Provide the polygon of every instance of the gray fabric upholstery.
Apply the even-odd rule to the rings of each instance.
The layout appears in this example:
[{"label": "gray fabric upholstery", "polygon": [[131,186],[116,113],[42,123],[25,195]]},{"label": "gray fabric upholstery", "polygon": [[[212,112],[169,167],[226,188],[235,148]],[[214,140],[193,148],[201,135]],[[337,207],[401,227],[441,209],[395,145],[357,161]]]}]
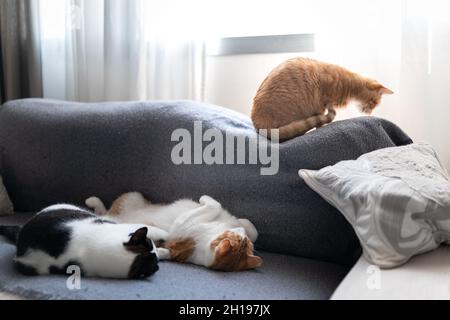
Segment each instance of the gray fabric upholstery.
[{"label": "gray fabric upholstery", "polygon": [[3,180],[0,174],[0,216],[5,215],[13,214],[14,213],[12,204],[8,195],[6,189],[3,184]]},{"label": "gray fabric upholstery", "polygon": [[141,192],[154,202],[169,202],[186,197],[197,199],[204,194],[212,196],[236,216],[248,218],[255,224],[260,233],[257,248],[269,251],[348,264],[359,254],[360,247],[353,230],[340,213],[309,188],[298,176],[298,169],[319,169],[342,160],[355,159],[364,153],[381,148],[410,143],[410,139],[395,125],[385,120],[366,117],[334,123],[280,145],[280,172],[273,176],[260,176],[260,165],[173,165],[170,156],[175,142],[171,142],[171,134],[175,129],[185,128],[193,132],[193,120],[203,120],[203,129],[216,128],[224,131],[255,136],[255,131],[248,118],[224,108],[188,101],[127,102],[88,104],[31,99],[8,102],[0,108],[0,145],[2,149],[4,182],[17,211],[36,211],[48,205],[60,202],[82,204],[85,198],[95,194],[108,203],[122,193],[134,190]]},{"label": "gray fabric upholstery", "polygon": [[[38,299],[204,299],[222,300],[235,299],[328,299],[348,271],[346,267],[336,264],[284,255],[259,252],[264,260],[264,266],[255,271],[232,273],[219,272],[192,265],[164,262],[160,262],[160,270],[147,280],[122,280],[82,278],[80,290],[69,291],[66,286],[67,277],[51,276],[29,277],[19,274],[13,267],[12,261],[15,250],[13,246],[5,243],[0,239],[0,291],[12,293],[25,298]],[[28,214],[17,214],[13,216],[0,217],[0,225],[15,225],[25,223],[32,215]]]},{"label": "gray fabric upholstery", "polygon": [[261,269],[254,271],[231,273],[218,272],[192,265],[185,265],[169,262],[160,262],[160,270],[149,279],[137,281],[129,280],[95,279],[82,278],[81,289],[71,291],[65,288],[67,277],[51,276],[36,277],[32,278],[18,274],[13,268],[12,261],[14,253],[14,247],[0,242],[0,290],[27,298],[38,299],[174,299],[202,299],[226,300],[243,299],[269,299],[273,300],[286,299],[328,299],[331,295],[348,270],[342,266],[320,261],[284,255],[273,254],[265,252],[261,254],[265,263]]}]

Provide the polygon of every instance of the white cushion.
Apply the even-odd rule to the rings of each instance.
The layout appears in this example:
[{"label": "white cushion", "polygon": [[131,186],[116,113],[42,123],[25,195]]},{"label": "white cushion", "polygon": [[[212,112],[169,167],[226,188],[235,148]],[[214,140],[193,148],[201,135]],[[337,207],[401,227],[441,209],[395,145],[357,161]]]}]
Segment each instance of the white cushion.
[{"label": "white cushion", "polygon": [[344,161],[318,171],[300,170],[299,174],[309,186],[340,211],[353,227],[361,243],[364,257],[371,263],[384,268],[396,267],[408,261],[412,256],[435,249],[442,243],[450,243],[450,179],[432,147],[426,144],[414,144],[406,146],[382,149],[363,155],[358,160]]}]

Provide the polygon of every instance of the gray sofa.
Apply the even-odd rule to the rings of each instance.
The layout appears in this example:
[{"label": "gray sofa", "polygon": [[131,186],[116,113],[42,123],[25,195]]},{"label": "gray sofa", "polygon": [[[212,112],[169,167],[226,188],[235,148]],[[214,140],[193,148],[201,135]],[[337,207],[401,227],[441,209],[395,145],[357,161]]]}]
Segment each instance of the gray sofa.
[{"label": "gray sofa", "polygon": [[[171,154],[177,142],[170,138],[175,129],[184,128],[194,136],[194,121],[202,121],[203,131],[211,128],[251,139],[258,138],[248,118],[224,108],[188,101],[123,102],[87,104],[37,99],[10,101],[0,107],[0,128],[1,174],[16,211],[21,212],[35,212],[50,204],[65,202],[82,205],[85,198],[95,194],[109,203],[122,193],[134,190],[141,192],[154,202],[170,202],[180,198],[198,199],[203,193],[218,199],[232,214],[252,220],[260,233],[256,246],[264,260],[264,265],[260,270],[237,273],[216,272],[195,266],[167,262],[161,263],[160,271],[151,278],[143,281],[124,281],[93,279],[84,279],[82,290],[71,291],[64,288],[65,277],[26,278],[16,273],[11,264],[14,247],[0,242],[0,290],[35,298],[120,299],[328,299],[360,254],[359,244],[351,227],[337,211],[305,185],[296,172],[301,168],[316,169],[381,148],[411,143],[410,138],[395,125],[383,119],[365,117],[334,123],[279,145],[279,172],[275,175],[261,176],[261,164],[206,164],[178,165],[172,162]],[[0,218],[0,224],[13,224],[26,219],[25,214]],[[210,142],[202,142],[204,147]]]}]

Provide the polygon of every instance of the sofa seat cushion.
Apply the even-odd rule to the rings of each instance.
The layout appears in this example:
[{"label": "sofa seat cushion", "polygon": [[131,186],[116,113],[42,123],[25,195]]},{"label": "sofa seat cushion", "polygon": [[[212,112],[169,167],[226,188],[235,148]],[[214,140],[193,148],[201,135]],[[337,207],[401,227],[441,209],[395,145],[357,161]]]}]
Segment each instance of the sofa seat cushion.
[{"label": "sofa seat cushion", "polygon": [[192,265],[186,265],[170,262],[161,262],[159,271],[146,280],[122,280],[82,278],[81,283],[81,289],[71,291],[66,288],[67,277],[55,276],[28,277],[20,274],[13,268],[12,260],[14,252],[14,247],[0,242],[0,291],[12,293],[25,298],[38,299],[146,299],[154,300],[165,299],[235,300],[260,299],[276,300],[281,299],[328,299],[348,271],[345,267],[335,264],[309,259],[263,252],[259,253],[264,260],[264,266],[256,271],[229,273],[219,272]]},{"label": "sofa seat cushion", "polygon": [[[15,247],[0,240],[0,292],[8,292],[24,298],[37,299],[168,299],[182,300],[187,299],[213,300],[280,299],[328,299],[349,270],[341,265],[309,259],[263,252],[258,252],[264,258],[264,265],[258,270],[231,273],[227,272],[220,272],[193,265],[170,262],[160,262],[160,270],[151,277],[144,280],[122,280],[87,278],[81,278],[81,290],[68,290],[66,286],[67,276],[48,276],[30,277],[22,275],[14,269],[12,260],[15,252]],[[24,224],[33,214],[17,214],[13,216],[0,217],[0,225],[16,224]]]}]

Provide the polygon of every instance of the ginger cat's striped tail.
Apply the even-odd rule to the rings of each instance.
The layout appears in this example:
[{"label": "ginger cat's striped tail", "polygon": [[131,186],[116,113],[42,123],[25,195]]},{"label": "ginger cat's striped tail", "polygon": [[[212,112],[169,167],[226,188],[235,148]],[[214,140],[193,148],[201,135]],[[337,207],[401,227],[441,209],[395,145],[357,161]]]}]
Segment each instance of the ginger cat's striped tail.
[{"label": "ginger cat's striped tail", "polygon": [[[306,119],[295,121],[282,127],[278,128],[279,132],[279,141],[285,141],[304,134],[313,128],[320,127],[326,124],[330,123],[335,119],[336,115],[336,110],[329,108],[327,114],[323,115],[319,115],[310,117]],[[267,138],[271,139],[271,134],[270,130],[267,130]]]}]

